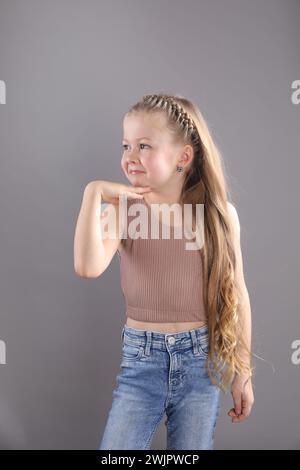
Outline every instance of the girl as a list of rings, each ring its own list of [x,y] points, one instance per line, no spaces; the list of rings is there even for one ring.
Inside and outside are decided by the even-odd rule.
[[[164,414],[167,416],[167,449],[213,449],[216,422],[220,411],[220,391],[225,392],[230,385],[234,405],[228,413],[234,423],[242,422],[249,416],[254,402],[252,384],[251,319],[250,302],[244,278],[240,240],[240,226],[236,209],[228,200],[228,190],[221,156],[204,119],[197,106],[184,97],[160,94],[145,96],[126,113],[123,123],[124,139],[121,166],[131,186],[105,181],[92,181],[86,186],[76,228],[74,244],[74,269],[82,277],[97,277],[104,272],[117,251],[120,260],[121,284],[126,304],[127,320],[122,330],[122,359],[111,406],[99,449],[149,449],[155,432]],[[146,208],[148,217],[153,204],[178,204],[182,211],[185,204],[192,207],[192,222],[195,229],[195,209],[198,204],[204,208],[204,242],[201,249],[185,249],[186,237],[173,239],[122,237],[129,227],[128,218],[134,214],[128,208],[127,217],[119,217],[121,196],[126,196],[130,207],[138,202],[142,213]],[[103,217],[98,206],[103,201],[107,203],[106,215],[115,217],[118,236],[103,239]],[[159,226],[175,230],[175,217],[168,226],[158,217]]]

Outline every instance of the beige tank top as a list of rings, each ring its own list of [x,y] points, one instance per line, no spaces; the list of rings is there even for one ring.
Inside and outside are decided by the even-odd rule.
[[[162,238],[162,223],[157,216],[156,220],[159,228],[159,239],[151,239],[151,213],[150,206],[142,199],[135,199],[127,199],[127,230],[130,222],[140,216],[140,210],[133,215],[128,214],[130,206],[134,203],[141,203],[146,207],[148,226],[148,238],[134,238],[128,231],[127,238],[122,239],[117,251],[120,263],[120,274],[121,286],[126,306],[126,316],[138,321],[151,322],[180,322],[207,321],[203,300],[203,267],[202,250],[187,250],[185,244],[196,240],[186,238],[184,230],[180,227],[181,238],[174,238],[174,226],[167,225],[170,230],[169,240]],[[141,224],[137,224],[134,234],[141,231]]]

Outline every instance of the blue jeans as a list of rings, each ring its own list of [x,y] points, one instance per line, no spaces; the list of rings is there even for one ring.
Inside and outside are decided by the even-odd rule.
[[[167,417],[165,423],[167,427],[167,449],[184,450],[189,449],[200,450],[213,450],[215,428],[220,409],[220,389],[212,383],[206,369],[206,361],[208,354],[208,324],[191,330],[174,333],[163,333],[154,331],[140,330],[125,325],[122,331],[122,358],[119,373],[116,378],[116,386],[113,392],[112,404],[107,420],[100,446],[97,450],[149,449],[155,432],[165,412]]]

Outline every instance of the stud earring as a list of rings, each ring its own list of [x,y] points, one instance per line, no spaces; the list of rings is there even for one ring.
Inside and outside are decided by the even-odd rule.
[[[183,167],[179,166],[177,166],[176,169],[176,171],[180,173],[183,172]]]

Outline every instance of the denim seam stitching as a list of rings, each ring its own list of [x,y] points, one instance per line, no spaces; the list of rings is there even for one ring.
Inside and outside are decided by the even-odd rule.
[[[164,409],[160,414],[160,415],[152,430],[152,431],[147,441],[146,442],[146,447],[145,445],[144,449],[147,449],[149,444],[150,444],[152,438],[154,434],[157,429],[160,422],[163,416],[164,412]]]

